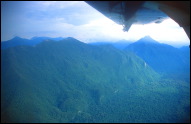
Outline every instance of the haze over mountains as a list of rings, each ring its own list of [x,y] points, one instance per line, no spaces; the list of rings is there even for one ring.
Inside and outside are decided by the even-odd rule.
[[[12,46],[8,43],[4,46],[2,42],[1,56],[1,122],[15,122],[19,123],[36,122],[101,122],[105,122],[109,123],[114,122],[143,122],[147,123],[152,122],[190,122],[190,79],[189,75],[190,63],[189,49],[185,47],[180,49],[169,46],[170,45],[161,44],[147,37],[125,47],[124,50],[118,49],[111,45],[85,44],[72,37],[56,39],[38,38],[38,37],[28,40],[16,37],[11,42],[17,44]],[[26,42],[37,41],[34,43],[24,44],[25,40]],[[145,41],[150,39],[150,43]]]

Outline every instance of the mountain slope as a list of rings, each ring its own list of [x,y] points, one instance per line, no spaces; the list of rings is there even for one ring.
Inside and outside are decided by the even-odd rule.
[[[188,98],[189,86],[187,83],[183,82],[179,83],[178,81],[164,80],[160,84],[159,76],[153,69],[146,65],[144,61],[132,53],[128,53],[118,50],[111,46],[106,45],[98,47],[85,44],[73,38],[69,37],[59,42],[48,41],[42,42],[35,46],[19,46],[3,50],[1,54],[1,83],[1,122],[18,122],[16,123],[38,122],[116,122],[184,122],[188,117],[187,111],[181,109],[189,106]]]
[[[190,69],[189,62],[190,64],[189,55],[190,54],[189,49],[185,52],[184,53],[179,49],[166,44],[162,44],[155,41],[151,38],[147,37],[146,38],[140,39],[140,40],[136,42],[131,44],[125,48],[126,51],[130,51],[133,52],[144,60],[155,70],[158,72],[163,73],[174,73],[172,74],[178,73],[180,74],[185,72],[185,70],[188,74]]]

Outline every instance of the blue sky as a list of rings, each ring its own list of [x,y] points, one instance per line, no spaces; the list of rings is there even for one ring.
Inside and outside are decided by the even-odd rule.
[[[123,32],[121,24],[119,25],[107,18],[96,10],[83,1],[1,1],[1,41],[9,40],[16,36],[24,38],[31,38],[35,36],[61,37],[73,37],[80,40],[84,42],[107,41],[116,41],[124,39],[128,40],[135,41],[147,35],[149,35],[154,39],[160,42],[176,45],[180,44],[184,45],[188,45],[190,41],[183,29],[179,27],[179,25],[172,20],[168,19],[159,24],[154,23],[145,25],[133,25],[128,32]]]

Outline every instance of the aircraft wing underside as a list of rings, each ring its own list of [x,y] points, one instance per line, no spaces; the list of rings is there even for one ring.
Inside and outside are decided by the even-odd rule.
[[[104,15],[112,20],[118,24],[123,25],[124,29],[122,30],[127,31],[128,31],[132,24],[146,24],[154,22],[155,23],[159,23],[166,19],[170,17],[171,18],[175,21],[182,27],[183,27],[187,34],[190,39],[190,1],[172,1],[174,2],[168,1],[84,1],[100,12]]]

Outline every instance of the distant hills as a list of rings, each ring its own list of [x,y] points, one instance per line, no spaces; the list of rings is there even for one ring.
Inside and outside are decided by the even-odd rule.
[[[6,41],[2,41],[1,44],[1,49],[4,49],[17,46],[24,46],[22,45],[27,46],[33,46],[39,43],[44,41],[45,40],[50,40],[59,41],[65,38],[59,37],[55,38],[45,37],[34,37],[29,40],[30,39],[21,38],[16,36],[16,37],[13,38],[13,39]]]
[[[135,42],[133,42],[125,40],[121,40],[117,42],[97,42],[89,43],[90,45],[99,46],[110,45],[120,50],[125,51],[133,52],[134,53],[141,58],[150,66],[156,71],[159,73],[169,74],[173,75],[179,73],[181,75],[178,76],[182,76],[181,74],[186,71],[189,75],[190,69],[190,47],[186,46],[180,48],[176,48],[172,46],[162,43],[160,43],[154,40],[150,37],[146,36]],[[1,49],[6,49],[11,47],[20,46],[34,46],[44,41],[49,41],[47,40],[56,41],[60,41],[68,38],[56,37],[58,38],[42,37],[34,37],[30,39],[31,40],[18,37],[14,37],[13,39],[7,41],[1,42]]]
[[[103,42],[93,42],[88,44],[95,45],[111,45],[118,49],[122,50],[130,44],[134,42],[131,41],[123,40],[118,40],[120,41],[112,42],[107,41]]]
[[[190,47],[186,46],[180,48],[176,48],[172,46],[162,43],[160,43],[154,40],[150,37],[146,36],[135,42],[133,42],[125,40],[121,40],[117,42],[98,42],[88,43],[91,45],[97,46],[110,45],[120,50],[132,52],[134,53],[141,58],[150,66],[156,71],[159,73],[169,74],[171,75],[178,74],[179,72],[179,77],[186,77],[181,75],[181,73],[186,71],[188,75],[190,71]],[[11,47],[20,46],[34,46],[44,41],[49,41],[47,40],[56,41],[60,41],[68,38],[56,37],[58,38],[42,37],[34,37],[30,39],[31,40],[18,37],[14,37],[13,39],[7,41],[1,42],[1,49],[6,49]]]
[[[173,77],[178,78],[182,77],[185,78],[185,76],[186,76],[188,80],[190,72],[190,50],[189,46],[184,46],[180,48],[176,48],[172,46],[162,43],[160,43],[152,39],[151,37],[147,36],[143,38],[142,38],[134,43],[126,41],[127,42],[114,42],[116,43],[105,42],[91,43],[91,45],[111,45],[118,49],[125,51],[133,52],[134,53],[141,58],[150,66],[156,71],[159,73],[164,74],[170,75]],[[181,75],[185,72],[187,75]]]
[[[33,46],[37,44],[46,40],[48,40],[59,41],[64,39],[66,38],[59,37],[55,38],[47,37],[34,37],[29,40],[30,39],[21,38],[16,36],[16,37],[13,38],[13,39],[6,41],[2,41],[1,44],[1,49],[4,49],[17,46]],[[125,40],[119,40],[121,41],[113,42],[106,41],[104,42],[96,42],[90,43],[88,44],[95,45],[103,45],[110,44],[117,48],[122,50],[123,49],[127,46],[133,42]]]
[[[181,57],[181,53],[172,47],[152,41],[148,43],[144,43],[144,41],[138,41],[127,46],[124,50],[118,49],[111,45],[94,45],[86,44],[74,38],[70,37],[56,40],[36,37],[29,40],[21,39],[17,36],[14,40],[6,42],[15,42],[15,47],[11,46],[1,50],[1,123],[47,123],[51,122],[58,123],[115,123],[119,122],[134,123],[144,123],[159,122],[167,123],[174,122],[178,123],[186,122],[190,122],[190,80],[184,80],[180,78],[175,79],[168,75],[165,77],[157,72],[159,68],[151,66],[158,66],[154,59],[159,59],[162,64],[164,58],[170,65],[172,54],[172,60],[180,61],[175,57],[179,54],[179,59],[184,59],[187,55],[187,48],[181,48],[180,51],[186,55]],[[18,45],[18,42],[31,42],[32,40],[36,41],[35,45]],[[181,71],[183,75],[188,73]],[[146,40],[152,40],[147,37]],[[186,69],[190,68],[185,65]]]
[[[143,59],[149,65],[156,71],[162,73],[171,73],[171,74],[187,72],[188,75],[190,71],[190,48],[188,47],[176,48],[169,45],[156,42],[156,41],[149,37],[146,37],[141,39],[136,42],[129,45],[123,50],[128,51],[130,51],[134,53]]]

